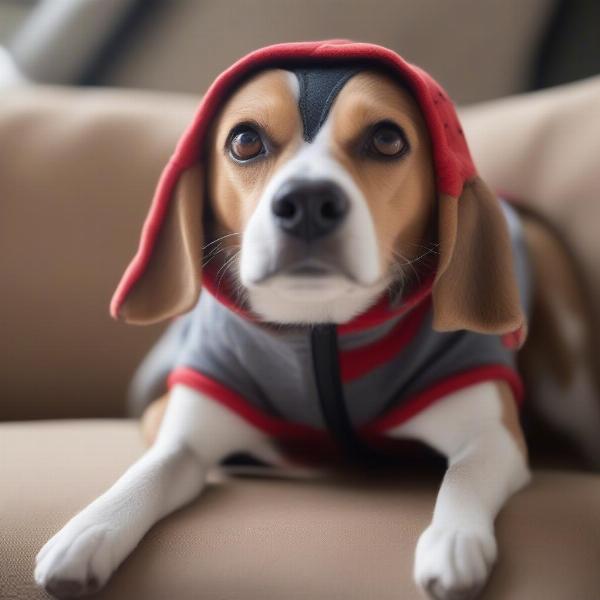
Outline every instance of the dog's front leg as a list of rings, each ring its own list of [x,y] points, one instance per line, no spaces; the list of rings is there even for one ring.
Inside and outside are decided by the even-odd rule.
[[[497,549],[494,534],[494,519],[508,497],[527,483],[529,476],[525,450],[515,413],[514,403],[505,384],[489,382],[472,386],[443,399],[404,425],[389,433],[394,437],[408,437],[418,439],[435,448],[448,457],[448,467],[438,495],[431,524],[422,534],[417,545],[414,569],[415,580],[428,596],[437,600],[475,598],[484,586],[496,557]]]
[[[90,593],[103,586],[113,572],[157,521],[194,498],[202,490],[207,469],[234,451],[248,450],[268,460],[276,458],[267,441],[260,433],[218,403],[186,387],[176,386],[172,391],[165,417],[155,444],[107,491],[67,523],[40,551],[36,559],[35,579],[38,584],[57,597],[74,597]]]

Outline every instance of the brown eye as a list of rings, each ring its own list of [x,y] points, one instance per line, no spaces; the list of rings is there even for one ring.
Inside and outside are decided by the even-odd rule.
[[[371,137],[370,149],[374,155],[384,158],[392,158],[402,156],[408,149],[408,144],[405,136],[402,130],[394,124],[388,123],[383,123],[375,128]]]
[[[231,154],[236,160],[243,161],[249,160],[261,154],[264,150],[264,146],[261,137],[258,132],[248,126],[246,126],[233,132],[229,146]]]

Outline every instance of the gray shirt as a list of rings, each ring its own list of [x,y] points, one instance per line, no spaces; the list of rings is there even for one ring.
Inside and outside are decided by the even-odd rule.
[[[169,384],[184,383],[197,388],[241,414],[248,421],[274,435],[286,433],[286,425],[298,425],[307,431],[327,429],[315,373],[311,326],[280,326],[259,322],[230,309],[209,293],[202,293],[199,302],[192,312],[176,321],[167,335],[177,342],[168,344],[170,356],[163,358],[163,362],[174,366]],[[515,352],[504,345],[500,336],[461,331],[440,333],[433,330],[431,296],[426,294],[417,304],[406,310],[401,306],[384,321],[352,331],[337,327],[338,358],[345,409],[352,425],[359,430],[380,433],[403,422],[450,392],[481,381],[506,380],[518,397],[521,393],[521,383],[515,369]],[[525,245],[519,219],[512,209],[503,203],[509,227],[521,298],[526,310],[529,302],[529,276]]]

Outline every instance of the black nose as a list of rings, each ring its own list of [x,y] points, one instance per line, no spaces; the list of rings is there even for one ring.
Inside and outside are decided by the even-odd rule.
[[[311,241],[330,233],[343,222],[349,208],[347,196],[341,188],[331,181],[289,181],[280,188],[272,202],[272,212],[279,227],[290,234],[302,238],[306,241]]]

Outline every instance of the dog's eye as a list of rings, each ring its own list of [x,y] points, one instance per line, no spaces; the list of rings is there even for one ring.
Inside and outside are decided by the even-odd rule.
[[[405,135],[399,127],[391,123],[382,123],[374,128],[370,141],[370,150],[373,155],[385,158],[391,158],[398,157],[405,153],[408,149],[408,143]]]
[[[243,161],[249,160],[261,154],[264,150],[264,146],[260,134],[250,126],[245,126],[234,131],[230,139],[229,149],[232,155],[236,160]]]

